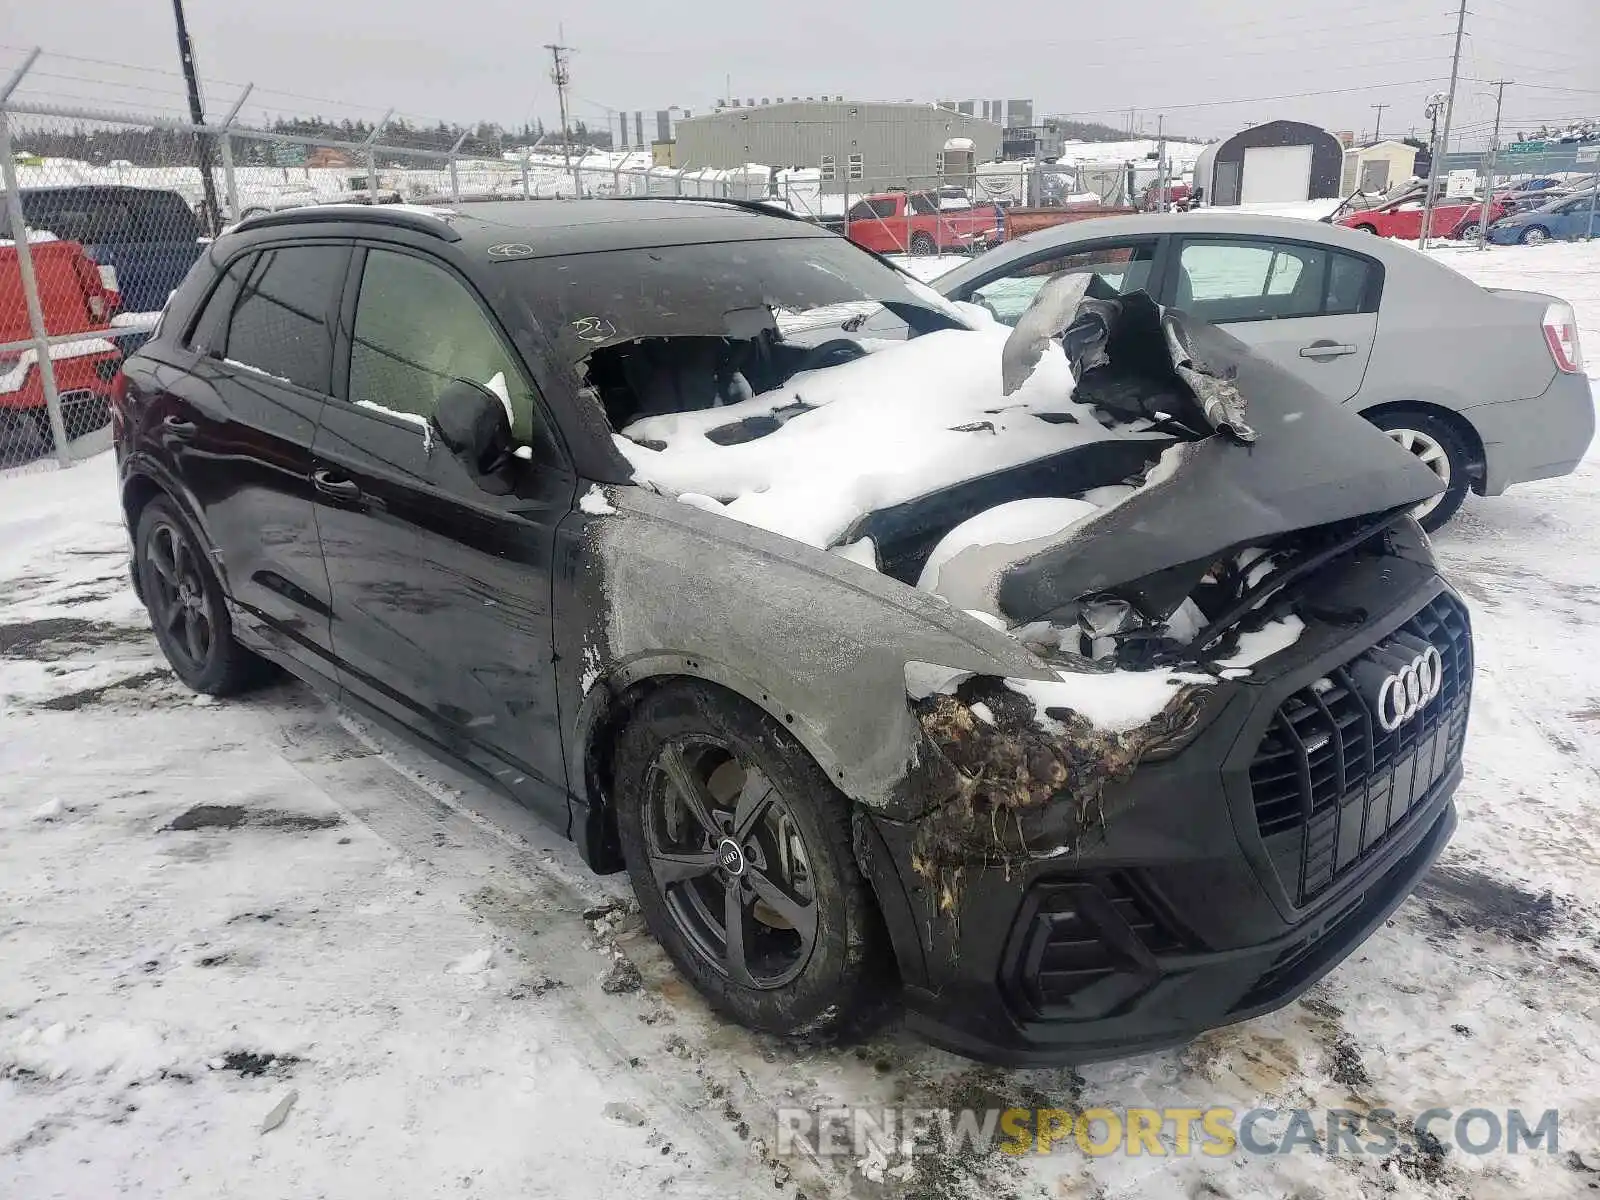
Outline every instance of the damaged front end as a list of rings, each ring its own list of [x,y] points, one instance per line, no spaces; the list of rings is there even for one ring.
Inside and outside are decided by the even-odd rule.
[[[1153,461],[1116,482],[1108,478],[1126,444],[1092,442],[1041,476],[1036,466],[983,478],[862,519],[845,539],[868,539],[893,573],[916,561],[933,528],[944,532],[922,560],[916,584],[1010,633],[1054,670],[1056,681],[908,676],[908,690],[926,739],[919,776],[935,800],[919,825],[914,866],[939,893],[939,910],[954,914],[966,871],[1071,853],[1104,822],[1107,787],[1127,779],[1142,760],[1171,752],[1195,729],[1223,684],[1249,676],[1255,663],[1294,644],[1310,617],[1337,626],[1358,626],[1367,614],[1320,603],[1316,586],[1327,566],[1406,522],[1405,511],[1437,490],[1437,481],[1386,447],[1382,434],[1324,401],[1214,328],[1192,325],[1141,295],[1087,295],[1093,276],[1060,276],[1049,281],[1008,338],[1001,358],[1005,393],[1017,393],[1057,336],[1073,369],[1074,397],[1111,423],[1138,423],[1163,441],[1138,445]]]
[[[1017,1064],[1089,1059],[1172,1043],[1281,1005],[1333,966],[1401,901],[1451,834],[1472,665],[1465,609],[1437,577],[1425,536],[1407,513],[1438,489],[1358,417],[1328,404],[1221,332],[1160,310],[1144,296],[1095,296],[1047,286],[1005,347],[1005,390],[1016,391],[1059,331],[1076,383],[1074,398],[1119,422],[1140,421],[1169,438],[1151,465],[1114,491],[1079,460],[1093,488],[1017,491],[1006,473],[866,519],[849,536],[870,537],[892,571],[928,539],[928,513],[945,529],[922,560],[917,582],[1024,643],[1055,675],[1052,680],[945,673],[930,663],[907,668],[907,692],[922,735],[912,776],[927,805],[914,820],[875,820],[862,845],[897,864],[923,950],[922,976],[908,989],[915,1021],[931,1039],[963,1052]],[[1425,669],[1420,717],[1394,727],[1372,684],[1383,672]],[[993,512],[1011,510],[1015,538],[997,538]],[[1060,529],[1044,510],[1028,513],[1056,497]]]

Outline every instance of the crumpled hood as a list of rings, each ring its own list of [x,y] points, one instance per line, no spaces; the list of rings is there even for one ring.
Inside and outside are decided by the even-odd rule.
[[[1067,530],[1061,541],[1014,564],[1000,575],[997,597],[1006,616],[1017,623],[1036,619],[1080,597],[1184,564],[1206,561],[1231,548],[1262,543],[1294,531],[1408,507],[1436,495],[1443,486],[1435,475],[1357,413],[1334,403],[1221,329],[1178,317],[1194,358],[1213,376],[1232,381],[1245,404],[1244,415],[1257,438],[1248,443],[1222,433],[1168,447],[1142,489]]]

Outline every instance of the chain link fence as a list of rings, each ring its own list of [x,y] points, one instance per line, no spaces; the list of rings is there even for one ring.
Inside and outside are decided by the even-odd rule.
[[[467,131],[369,108],[356,120],[287,119],[251,85],[228,85],[212,97],[205,123],[193,121],[178,78],[165,72],[35,51],[0,66],[0,161],[4,167],[0,213],[0,471],[67,466],[107,447],[119,364],[150,336],[170,295],[213,238],[240,219],[317,203],[473,203],[479,200],[670,196],[761,201],[852,234],[873,248],[900,253],[977,251],[1005,237],[1001,209],[1127,204],[1131,177],[1126,163],[1100,170],[1031,161],[969,164],[966,173],[892,178],[824,175],[824,168],[664,166],[648,150],[610,151],[554,146],[484,124]],[[291,97],[290,111],[305,112],[306,98]],[[881,199],[896,194],[908,199],[892,207]]]

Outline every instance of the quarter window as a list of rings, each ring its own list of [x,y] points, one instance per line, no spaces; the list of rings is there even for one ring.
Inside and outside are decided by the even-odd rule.
[[[254,258],[232,299],[230,319],[220,344],[213,333],[206,343],[218,357],[317,392],[328,393],[333,337],[330,314],[347,266],[348,251],[334,246],[298,246],[264,250]],[[216,296],[219,301],[228,289],[226,280]]]
[[[458,378],[474,382],[495,393],[507,407],[516,443],[530,444],[534,425],[534,392],[516,358],[476,299],[458,279],[438,266],[410,255],[375,249],[367,253],[355,318],[351,355],[349,397],[352,402],[395,413],[431,418],[443,388]]]

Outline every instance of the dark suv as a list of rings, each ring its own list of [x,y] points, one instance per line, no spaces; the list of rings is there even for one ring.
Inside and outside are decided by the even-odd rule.
[[[1473,667],[1467,615],[1410,514],[1438,481],[1386,437],[1216,331],[1149,302],[1045,287],[1013,331],[940,296],[844,239],[752,204],[619,200],[506,202],[462,210],[310,208],[248,220],[210,246],[121,380],[113,419],[135,582],[173,670],[197,691],[232,693],[273,662],[511,795],[566,832],[597,871],[628,870],[648,926],[709,1001],[745,1024],[789,1035],[839,1032],[897,993],[930,1040],[972,1056],[1013,1063],[1076,1061],[1172,1043],[1284,1004],[1346,955],[1397,906],[1450,836]]]

